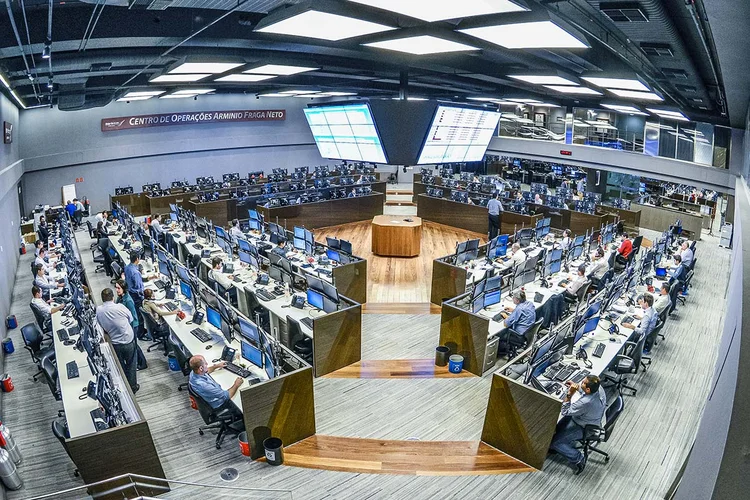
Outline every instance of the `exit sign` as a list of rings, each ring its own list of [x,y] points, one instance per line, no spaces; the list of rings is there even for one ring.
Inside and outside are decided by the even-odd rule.
[[[564,156],[572,156],[572,151],[564,150],[560,150],[560,154]]]

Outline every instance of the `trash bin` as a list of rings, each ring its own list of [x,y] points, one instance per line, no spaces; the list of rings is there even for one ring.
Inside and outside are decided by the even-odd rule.
[[[0,379],[0,390],[2,390],[2,392],[10,392],[14,390],[14,386],[11,378],[9,374],[8,375],[7,373],[2,375]]]
[[[446,366],[448,363],[448,358],[450,355],[450,349],[445,346],[437,346],[435,354],[435,366]]]
[[[18,447],[8,427],[1,422],[0,423],[0,447],[4,448],[9,454],[11,459],[16,465],[20,464],[22,460],[22,456]]]
[[[247,432],[243,430],[238,437],[239,445],[241,453],[245,456],[251,456],[250,445],[248,439]]]
[[[177,360],[174,354],[172,353],[171,352],[168,356],[168,364],[171,371],[180,371],[181,369]]]
[[[265,451],[265,455],[267,462],[271,465],[279,465],[283,464],[283,444],[281,439],[274,437],[264,439],[263,444]]]
[[[463,368],[464,357],[460,355],[455,354],[450,356],[449,361],[449,371],[452,373],[460,373]]]
[[[10,354],[14,352],[14,345],[11,338],[9,337],[5,338],[2,342],[2,348],[4,353],[6,354]]]
[[[5,449],[0,449],[0,480],[8,490],[17,490],[23,488],[23,483],[19,475],[16,467]]]

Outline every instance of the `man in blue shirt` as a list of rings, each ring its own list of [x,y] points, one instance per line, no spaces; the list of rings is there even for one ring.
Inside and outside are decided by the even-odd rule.
[[[487,205],[488,211],[488,226],[489,238],[492,239],[496,237],[500,230],[500,213],[504,211],[502,205],[499,199],[499,192],[496,191],[493,197],[489,201]]]
[[[526,330],[531,327],[536,320],[536,310],[534,304],[526,300],[526,296],[524,290],[519,290],[514,294],[513,299],[515,306],[514,310],[510,314],[504,321],[505,328],[511,328],[522,336]]]
[[[189,364],[192,371],[189,376],[189,384],[192,390],[214,409],[218,409],[225,405],[229,404],[239,388],[245,380],[238,376],[229,390],[225,390],[209,375],[216,370],[226,366],[226,362],[222,361],[213,365],[209,366],[202,355],[195,355],[189,359]]]
[[[140,311],[144,298],[144,286],[143,279],[139,267],[139,257],[138,252],[133,251],[130,255],[130,263],[125,267],[124,272],[127,290],[133,300],[136,311]],[[144,339],[146,332],[144,325],[139,324],[137,332],[138,339]]]
[[[563,401],[561,412],[562,418],[558,423],[550,448],[566,458],[574,465],[576,475],[580,474],[584,469],[586,462],[586,458],[580,450],[575,448],[575,444],[583,437],[585,425],[592,425],[601,426],[603,417],[606,410],[606,395],[598,377],[591,375],[583,380],[580,387],[576,383],[566,382],[569,386],[567,394]],[[580,391],[581,395],[575,402],[571,402],[572,396]]]
[[[685,280],[687,276],[688,270],[687,266],[682,262],[682,258],[680,254],[674,254],[673,258],[676,266],[676,269],[671,273],[671,277],[669,283],[672,284],[675,280],[680,282],[683,286]]]
[[[637,300],[638,304],[644,311],[637,329],[632,323],[622,323],[623,327],[635,330],[636,335],[635,342],[637,342],[644,336],[648,337],[657,325],[658,320],[658,316],[653,308],[654,299],[652,294],[648,293],[644,293],[641,297],[640,295]],[[650,345],[648,348],[644,348],[644,353],[648,354],[650,350]]]

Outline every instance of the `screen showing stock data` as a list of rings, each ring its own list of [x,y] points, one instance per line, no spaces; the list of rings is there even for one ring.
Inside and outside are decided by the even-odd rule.
[[[481,161],[495,132],[500,114],[494,111],[446,106],[438,106],[427,136],[424,143],[417,164],[427,164]]]

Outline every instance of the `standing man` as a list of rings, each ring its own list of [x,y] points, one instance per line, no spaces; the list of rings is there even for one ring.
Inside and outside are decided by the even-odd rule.
[[[601,426],[603,417],[606,410],[606,395],[597,376],[590,375],[583,380],[580,387],[576,383],[568,382],[568,391],[563,401],[561,412],[562,418],[558,423],[550,448],[566,458],[575,468],[575,475],[581,474],[586,464],[586,458],[580,450],[575,448],[576,443],[583,437],[585,425],[592,425]],[[575,402],[571,402],[573,395],[580,391],[581,396]]]
[[[115,303],[113,289],[105,288],[101,293],[102,305],[96,308],[96,316],[98,324],[109,336],[118,359],[129,384],[134,394],[140,389],[137,383],[137,360],[135,335],[132,327],[133,317],[125,305]]]
[[[144,298],[144,288],[143,278],[139,266],[140,261],[138,252],[134,251],[130,253],[130,263],[124,268],[125,279],[128,291],[133,300],[136,311],[141,309]],[[140,324],[138,328],[138,338],[145,339],[145,330],[144,325]]]
[[[488,230],[490,239],[494,239],[499,234],[500,228],[500,213],[504,211],[502,205],[499,199],[499,192],[495,190],[494,196],[489,200],[487,205],[488,211]]]

